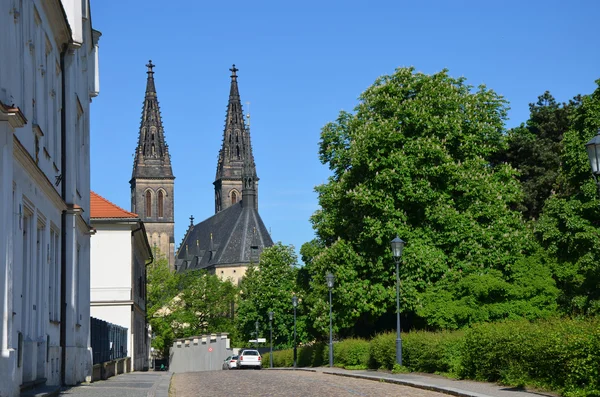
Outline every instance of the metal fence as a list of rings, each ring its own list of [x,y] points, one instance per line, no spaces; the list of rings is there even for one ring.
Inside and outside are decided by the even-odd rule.
[[[98,364],[127,356],[127,337],[128,329],[120,326],[118,326],[92,317],[90,318],[91,340],[91,344],[93,356],[93,364]]]

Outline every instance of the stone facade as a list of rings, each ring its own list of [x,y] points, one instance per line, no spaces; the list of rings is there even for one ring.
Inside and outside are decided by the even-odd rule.
[[[0,52],[2,59],[0,70],[0,219],[3,223],[0,232],[0,396],[19,396],[21,388],[42,382],[51,385],[74,385],[91,376],[91,353],[89,343],[90,235],[92,231],[89,223],[90,155],[90,103],[99,91],[98,64],[98,41],[101,33],[92,29],[89,1],[73,0],[0,1]]]
[[[157,248],[161,255],[167,256],[170,267],[174,267],[175,248],[174,235],[174,177],[172,172],[170,156],[166,142],[154,80],[154,66],[151,61],[147,64],[148,72],[147,83],[137,149],[136,150],[132,178],[130,182],[131,190],[131,212],[138,214],[145,225],[150,245]]]

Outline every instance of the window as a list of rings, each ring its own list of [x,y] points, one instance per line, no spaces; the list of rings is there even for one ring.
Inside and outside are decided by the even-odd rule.
[[[164,211],[163,207],[164,207],[163,203],[164,199],[164,196],[162,191],[159,191],[158,196],[158,217],[161,218],[164,216],[163,210]]]
[[[59,257],[59,233],[53,228],[50,229],[50,240],[48,256],[50,273],[49,278],[49,321],[59,322],[60,292],[59,284],[60,286]]]
[[[232,191],[231,196],[231,201],[232,205],[236,203],[238,200],[238,199],[237,195],[235,191]]]
[[[149,189],[147,192],[146,190],[145,201],[145,216],[148,218],[152,216],[152,203],[151,192]]]

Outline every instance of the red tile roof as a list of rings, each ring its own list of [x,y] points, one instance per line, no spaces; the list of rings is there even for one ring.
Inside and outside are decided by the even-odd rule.
[[[109,201],[91,190],[90,195],[90,218],[140,218],[137,214],[127,211]]]

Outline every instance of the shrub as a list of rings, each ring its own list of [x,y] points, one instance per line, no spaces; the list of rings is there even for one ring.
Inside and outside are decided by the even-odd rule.
[[[374,369],[384,369],[391,370],[395,363],[395,348],[396,334],[388,332],[376,335],[371,341],[370,345],[368,367]]]
[[[448,332],[449,331],[437,332],[431,332],[417,331],[403,334],[403,365],[407,367],[412,371],[434,373],[449,373],[455,375],[459,373],[461,364],[461,350],[464,336],[464,332],[460,331]]]
[[[370,343],[366,340],[354,338],[351,338],[334,344],[334,365],[346,368],[353,367],[357,367],[366,368],[369,361],[369,355]],[[324,347],[323,361],[328,364],[329,356],[329,347],[328,345]]]

